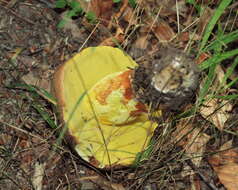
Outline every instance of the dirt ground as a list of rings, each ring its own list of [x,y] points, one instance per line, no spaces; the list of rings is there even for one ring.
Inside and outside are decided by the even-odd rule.
[[[72,152],[66,143],[55,150],[55,144],[61,127],[54,107],[50,102],[20,84],[33,84],[50,92],[50,85],[55,69],[83,48],[91,46],[106,45],[116,46],[113,39],[117,39],[123,48],[139,62],[142,60],[141,55],[156,51],[162,46],[173,39],[173,46],[177,48],[186,48],[188,45],[190,32],[185,32],[178,36],[173,36],[177,33],[176,20],[176,10],[167,8],[163,10],[161,20],[169,25],[165,24],[161,27],[153,27],[151,33],[147,33],[145,28],[130,27],[130,23],[124,12],[126,8],[122,8],[126,3],[113,5],[108,15],[102,13],[106,6],[96,14],[102,19],[100,24],[90,22],[82,16],[77,16],[67,22],[62,29],[56,26],[62,20],[65,9],[54,9],[54,1],[38,0],[4,1],[0,0],[0,142],[0,189],[11,190],[19,189],[30,190],[76,189],[89,190],[103,189],[108,190],[139,189],[147,190],[166,189],[194,189],[198,190],[209,189],[234,189],[238,186],[227,187],[215,167],[211,167],[215,163],[226,162],[226,156],[233,155],[233,159],[229,169],[225,168],[224,173],[233,173],[233,169],[238,169],[238,152],[236,147],[238,142],[237,133],[236,102],[233,101],[229,110],[229,117],[226,124],[232,132],[220,130],[200,115],[195,117],[187,123],[198,126],[195,133],[187,138],[191,140],[200,131],[204,131],[203,136],[198,138],[203,142],[204,150],[194,146],[206,156],[201,158],[199,168],[194,160],[186,159],[182,154],[187,151],[181,148],[187,142],[183,141],[178,147],[171,143],[169,134],[161,139],[159,135],[155,136],[161,146],[156,148],[150,160],[137,168],[127,168],[123,170],[103,171],[93,168]],[[143,11],[138,13],[138,17],[147,11],[146,21],[136,21],[139,27],[152,22],[149,15],[153,13],[156,3],[149,0]],[[190,6],[181,3],[181,23],[189,27],[193,19],[189,20],[187,16],[191,10]],[[41,106],[55,123],[58,128],[52,128],[37,110],[37,105]],[[217,152],[225,143],[231,150],[222,157],[212,157],[212,152]],[[200,23],[194,41],[198,41],[206,24]],[[108,23],[112,14],[117,18],[118,23]],[[231,183],[237,179],[237,174],[230,176],[226,177],[231,179]],[[172,131],[172,123],[169,123],[167,130],[171,130],[170,134],[177,131]],[[238,23],[236,18],[234,30],[238,28]],[[227,142],[231,142],[232,146],[228,146]],[[156,134],[161,134],[160,128]],[[178,126],[183,126],[179,122]]]

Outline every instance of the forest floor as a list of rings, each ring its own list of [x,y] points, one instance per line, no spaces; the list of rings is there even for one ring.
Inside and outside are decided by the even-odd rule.
[[[111,190],[136,189],[150,190],[163,189],[190,190],[223,189],[238,190],[238,146],[237,87],[238,75],[237,71],[238,57],[238,3],[234,0],[215,0],[211,1],[189,0],[139,0],[103,1],[93,0],[89,2],[78,0],[81,4],[67,4],[62,0],[0,0],[0,175],[0,190],[33,189],[37,190],[70,189],[94,190],[99,189]],[[196,110],[190,114],[186,110],[178,114],[171,120],[159,124],[160,128],[155,138],[157,142],[150,156],[135,168],[112,170],[107,172],[91,168],[76,155],[72,154],[70,149],[64,142],[58,149],[54,148],[61,126],[54,107],[51,102],[44,97],[39,89],[43,89],[50,92],[53,73],[57,67],[65,62],[76,53],[87,47],[101,45],[112,46],[121,48],[136,60],[153,52],[159,51],[161,47],[172,47],[184,50],[194,57],[195,62],[201,70],[201,86],[197,93]],[[193,105],[189,105],[187,109],[191,111]]]

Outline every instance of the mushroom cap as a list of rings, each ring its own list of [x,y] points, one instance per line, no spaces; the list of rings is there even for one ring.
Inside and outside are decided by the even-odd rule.
[[[80,156],[94,166],[105,169],[113,167],[122,167],[131,165],[134,162],[137,155],[146,148],[155,129],[156,124],[149,121],[147,114],[146,106],[136,100],[131,87],[131,76],[133,71],[127,68],[133,68],[137,65],[131,58],[118,49],[110,47],[101,46],[88,48],[77,54],[71,59],[57,69],[55,73],[53,82],[54,90],[57,99],[62,121],[67,124],[67,140]]]
[[[159,107],[168,110],[177,110],[190,101],[193,96],[194,96],[199,84],[199,71],[193,59],[186,54],[182,51],[177,49],[171,48],[165,48],[160,51],[153,60],[149,61],[149,63],[140,65],[135,69],[132,82],[134,91],[138,100],[142,102],[151,106],[152,110],[157,110]]]

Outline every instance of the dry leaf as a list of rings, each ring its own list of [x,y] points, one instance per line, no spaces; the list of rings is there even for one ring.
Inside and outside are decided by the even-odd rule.
[[[130,55],[136,60],[138,58],[145,56],[146,53],[144,52],[148,52],[150,49],[149,45],[151,45],[151,43],[149,43],[149,39],[151,39],[151,34],[148,34],[148,27],[146,26],[142,26],[138,32],[138,36],[134,43],[131,44],[131,48],[129,54]]]
[[[210,138],[210,136],[209,136],[204,133],[198,128],[196,128],[195,123],[193,123],[191,119],[182,119],[184,120],[180,120],[179,124],[176,126],[176,130],[173,134],[174,137],[176,142],[178,142],[178,145],[182,146],[185,151],[186,156],[189,157],[195,166],[199,167],[202,159],[203,158],[203,154],[205,150],[205,146]],[[195,190],[200,190],[201,188],[199,179],[195,173],[194,170],[192,170],[190,166],[186,164],[184,164],[181,174],[184,177],[189,177],[191,185],[191,188]]]
[[[219,84],[222,84],[223,80],[225,76],[224,70],[222,69],[221,65],[218,65],[216,68],[216,73],[217,79],[219,82]]]
[[[100,46],[115,46],[123,42],[124,38],[124,34],[123,30],[119,27],[118,26],[115,36],[107,38],[108,39],[103,40],[100,44]]]
[[[195,174],[191,175],[190,175],[191,189],[194,190],[201,190],[201,182],[199,177]]]
[[[169,25],[164,22],[160,22],[160,23],[153,27],[152,30],[155,35],[159,40],[161,42],[168,42],[174,38],[175,34],[171,27]]]
[[[232,106],[230,102],[226,100],[217,99],[215,98],[209,99],[209,97],[205,97],[205,99],[208,99],[201,108],[200,111],[201,115],[206,119],[213,123],[218,129],[222,130],[224,127],[225,122],[229,119],[231,115],[230,113],[232,109]],[[212,88],[213,91],[217,91],[220,87],[225,85],[223,80],[225,75],[223,70],[222,70],[221,66],[217,66],[216,69],[216,79],[213,83]]]
[[[179,124],[175,127],[177,128],[174,134],[177,141],[179,141],[179,145],[182,146],[183,146],[188,157],[190,157],[193,163],[197,166],[199,166],[202,158],[203,153],[205,149],[205,145],[208,141],[210,138],[211,137],[205,134],[206,133],[201,132],[201,130],[195,126],[193,122],[191,122],[191,119],[183,119],[185,120],[181,120]]]
[[[35,190],[41,190],[42,188],[42,182],[44,174],[45,168],[45,163],[39,164],[41,163],[37,162],[35,164],[34,170],[34,174],[32,178],[32,184]]]
[[[238,148],[234,149],[229,149],[232,147],[232,143],[233,142],[229,141],[220,148],[220,152],[214,155],[209,158],[209,162],[212,166],[217,174],[221,182],[227,189],[228,190],[237,190],[238,188]],[[221,150],[226,150],[224,151]]]
[[[233,110],[232,109],[232,105],[227,101],[223,100],[222,101],[215,98],[206,102],[206,105],[202,106],[200,110],[201,115],[206,119],[213,123],[218,129],[223,130],[224,126],[225,123],[230,116],[229,111]]]
[[[196,60],[196,63],[199,64],[200,64],[210,57],[210,55],[206,53],[203,52],[203,54],[202,52]]]
[[[134,47],[141,49],[146,49],[148,45],[148,36],[146,35],[142,36],[139,36],[141,37],[137,38],[135,42]]]
[[[165,16],[176,16],[176,15],[178,11],[179,15],[181,15],[185,17],[186,13],[187,13],[188,7],[186,5],[185,1],[177,1],[177,5],[174,0],[164,0],[162,1],[157,1],[161,4],[162,8],[160,15]]]
[[[25,83],[29,85],[33,85],[46,90],[46,91],[50,92],[50,83],[48,79],[42,78],[38,75],[37,75],[32,72],[28,73],[28,74],[23,76],[22,79]]]
[[[81,5],[83,9],[87,12],[93,12],[96,16],[96,17],[100,19],[104,25],[108,25],[110,22],[112,14],[112,10],[113,2],[112,0],[93,0],[89,1],[81,0],[77,0]]]
[[[13,137],[8,134],[2,133],[0,135],[0,146],[5,145],[7,145],[10,141],[11,143],[12,138]]]
[[[130,7],[126,7],[126,8],[122,14],[123,19],[129,23],[131,25],[136,25],[137,21],[133,12],[133,9]]]
[[[197,166],[199,166],[202,159],[202,156],[205,150],[206,144],[210,138],[210,136],[209,136],[204,133],[202,133],[200,129],[196,128],[189,134],[188,133],[188,137],[189,141],[188,144],[184,147],[188,156],[192,158],[192,162]]]
[[[123,3],[121,7],[119,12],[116,14],[116,18],[119,18],[125,11],[128,6],[128,0],[123,0]]]
[[[189,41],[190,37],[189,36],[189,32],[183,32],[178,36],[178,40],[184,42]]]
[[[192,162],[195,166],[199,167],[202,159],[203,158],[203,154],[205,150],[205,146],[210,138],[210,136],[209,136],[204,133],[198,128],[196,128],[195,123],[190,119],[182,119],[184,120],[180,120],[179,124],[176,126],[176,130],[173,134],[173,136],[180,147],[181,145],[185,151],[185,155],[189,158],[190,158]],[[201,190],[200,184],[200,180],[197,176],[195,172],[191,168],[190,166],[185,163],[183,167],[183,169],[181,173],[181,176],[185,177],[189,177],[191,186],[191,189],[197,190]]]

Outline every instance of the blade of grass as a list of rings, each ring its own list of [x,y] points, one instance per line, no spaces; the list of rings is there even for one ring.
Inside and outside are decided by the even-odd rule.
[[[72,110],[69,115],[69,117],[65,123],[63,128],[56,142],[55,150],[59,145],[60,145],[65,134],[68,128],[69,122],[70,122],[78,107],[81,102],[86,94],[87,94],[86,90],[78,99]]]
[[[9,88],[19,88],[24,89],[28,91],[36,93],[54,105],[58,104],[57,103],[55,97],[47,91],[45,89],[39,88],[33,85],[24,84],[18,83],[16,83],[10,86],[6,86]]]
[[[51,128],[56,129],[57,127],[55,123],[51,118],[49,114],[39,105],[35,104],[33,104],[33,106],[38,112],[42,117],[49,125]]]
[[[218,96],[213,96],[216,98],[226,100],[233,100],[238,98],[238,94],[234,94],[232,95]]]
[[[200,45],[199,52],[200,52],[199,55],[203,49],[206,45],[209,38],[218,20],[223,13],[224,11],[229,5],[232,1],[233,0],[222,0],[218,7],[215,11],[213,16],[212,17],[206,28],[204,32],[204,37],[203,35],[202,41]]]
[[[216,45],[218,46],[214,46],[214,51],[215,55],[217,55],[221,53],[223,51],[224,51],[221,44]],[[218,27],[216,35],[218,38],[222,36],[223,36],[223,32],[222,27],[220,22],[218,22]]]
[[[109,165],[111,165],[111,161],[109,151],[108,153],[107,143],[106,139],[104,135],[103,130],[100,123],[98,118],[97,117],[96,111],[94,109],[93,104],[91,98],[87,92],[86,94],[88,98],[90,107],[92,111],[97,124],[97,126],[100,132],[103,142],[103,143],[105,147],[109,163]],[[81,81],[82,85],[85,90],[86,93],[88,89],[87,88],[83,77],[79,69],[76,65],[76,64],[74,64],[76,70]],[[112,175],[112,169],[111,171],[111,177]],[[77,63],[75,61],[74,61],[74,63]]]
[[[224,77],[221,83],[222,84],[226,84],[228,78],[231,76],[235,69],[238,64],[238,57],[236,57],[234,61],[230,67],[228,67],[227,72],[226,72]]]
[[[224,88],[224,90],[229,88],[238,82],[238,76],[237,78],[231,81],[231,82],[224,86],[223,90]]]
[[[231,81],[227,84],[227,81],[230,76],[231,76],[234,71],[236,66],[237,66],[238,62],[238,57],[236,57],[233,63],[230,67],[228,67],[227,71],[224,75],[224,76],[221,81],[219,87],[217,87],[215,91],[216,91],[216,95],[221,94],[222,94],[229,88],[238,82],[238,77],[235,79]]]
[[[154,145],[155,147],[155,142],[153,141],[151,141],[146,149],[146,150],[143,151],[137,154],[134,162],[132,165],[132,167],[136,167],[139,166],[140,163],[145,160],[149,159],[153,151]]]
[[[229,51],[219,54],[218,54],[205,61],[199,65],[200,69],[202,70],[206,69],[210,67],[211,63],[218,63],[224,60],[234,56],[238,54],[238,49],[233,50]]]
[[[238,39],[238,30],[234,31],[230,33],[217,38],[217,39],[211,42],[208,46],[203,49],[203,53],[204,52],[208,51],[213,50],[219,45],[226,46],[226,44],[230,44],[229,43],[234,41]]]
[[[186,3],[188,3],[194,6],[200,15],[201,10],[201,6],[198,4],[197,3],[195,0],[186,0]]]
[[[216,62],[209,62],[210,68],[209,66],[209,71],[204,84],[199,93],[198,102],[199,103],[195,106],[199,107],[204,101],[204,99],[208,92],[210,87],[212,84],[215,77],[215,71],[217,64]]]

